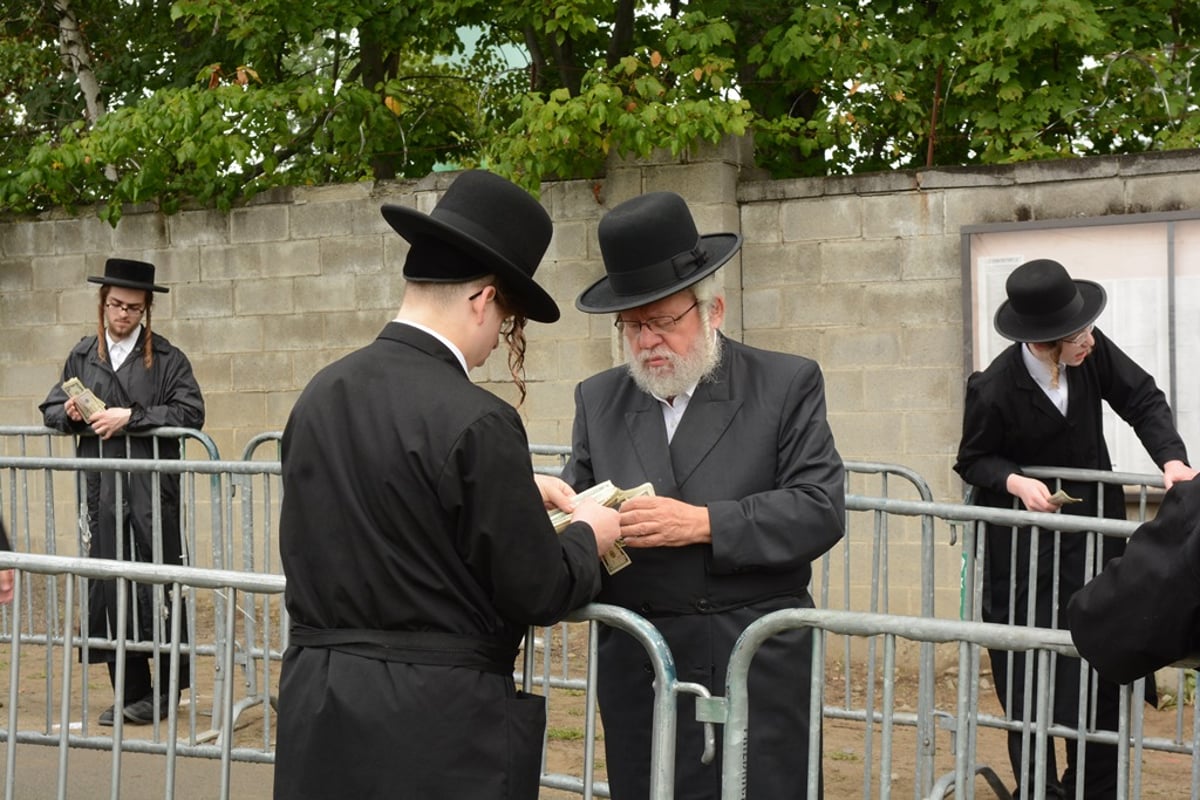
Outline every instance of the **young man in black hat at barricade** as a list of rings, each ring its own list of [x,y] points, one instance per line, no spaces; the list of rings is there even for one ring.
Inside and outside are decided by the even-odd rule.
[[[600,558],[619,535],[617,513],[590,501],[579,505],[572,523],[558,536],[546,512],[550,503],[566,511],[570,489],[557,479],[534,475],[526,434],[516,409],[470,381],[469,370],[482,365],[504,338],[514,379],[522,391],[525,321],[554,322],[559,308],[532,277],[551,238],[551,220],[539,203],[518,186],[486,172],[468,171],[456,178],[430,215],[385,204],[382,215],[411,245],[404,268],[407,283],[401,311],[373,343],[318,372],[297,401],[282,437],[283,498],[280,543],[292,632],[281,675],[274,795],[281,800],[319,798],[536,799],[545,716],[544,699],[516,692],[511,671],[527,625],[550,625],[593,598],[600,585]]]
[[[600,220],[598,233],[606,275],[578,296],[576,307],[588,313],[614,315],[628,363],[591,377],[577,387],[571,459],[563,476],[578,491],[608,479],[623,489],[652,482],[655,495],[629,499],[620,506],[621,536],[632,563],[606,578],[598,601],[624,606],[644,616],[662,632],[672,652],[680,680],[699,683],[722,696],[728,660],[739,634],[752,622],[777,609],[810,608],[811,563],[841,539],[844,529],[844,471],[826,416],[823,378],[817,363],[807,358],[748,347],[719,333],[726,306],[717,270],[739,250],[741,238],[730,232],[700,236],[684,200],[675,193],[655,192],[619,204]],[[761,800],[804,797],[808,767],[809,695],[812,641],[809,629],[797,629],[770,638],[754,658],[749,676],[748,796]],[[609,782],[614,800],[644,799],[648,794],[654,673],[641,646],[623,632],[603,627],[600,634],[599,691]],[[717,798],[720,793],[720,762],[702,765],[703,732],[690,699],[680,701],[675,770],[676,797]]]
[[[1094,325],[1106,304],[1106,291],[1096,282],[1072,278],[1060,262],[1039,258],[1016,267],[1006,281],[1007,298],[996,311],[993,325],[1002,336],[1016,342],[998,355],[986,369],[969,377],[964,405],[963,430],[955,469],[966,483],[976,487],[976,504],[1009,509],[1017,498],[1028,510],[1090,516],[1125,519],[1125,505],[1122,486],[1108,483],[1100,496],[1095,482],[1062,481],[1062,491],[1080,501],[1063,504],[1042,480],[1022,474],[1023,465],[1108,471],[1113,469],[1103,431],[1102,402],[1106,402],[1128,423],[1161,470],[1167,487],[1194,476],[1167,402],[1153,378]],[[989,524],[986,534],[981,616],[985,622],[1026,625],[1030,593],[1037,593],[1032,616],[1037,627],[1067,629],[1067,601],[1084,585],[1088,535],[1039,532],[1036,572],[1030,575],[1031,529]],[[1067,740],[1067,765],[1059,776],[1053,747],[1046,749],[1047,797],[1075,797],[1078,782],[1089,800],[1115,798],[1117,789],[1116,746],[1092,742],[1086,744],[1085,764],[1079,765],[1075,740]],[[997,696],[1011,719],[1021,719],[1026,698],[1024,653],[998,650],[989,651]],[[1053,672],[1053,722],[1074,728],[1078,726],[1080,678],[1079,660],[1059,656]],[[1094,728],[1117,731],[1119,687],[1103,680],[1097,683]],[[1009,755],[1022,798],[1030,796],[1035,761],[1028,753],[1029,777],[1021,777],[1023,731],[1008,732]],[[1102,543],[1104,560],[1120,554],[1124,542],[1108,537]],[[1147,685],[1148,700],[1154,698],[1152,680]]]
[[[155,284],[154,264],[117,258],[107,260],[103,277],[89,277],[87,281],[100,284],[97,333],[82,339],[68,355],[60,381],[40,406],[46,426],[78,435],[77,454],[82,457],[152,459],[156,457],[154,437],[125,437],[123,432],[142,432],[165,426],[198,429],[205,423],[205,403],[186,355],[151,328],[153,296],[170,290]],[[179,475],[117,472],[86,472],[87,520],[83,545],[92,557],[178,565],[185,562],[180,533]],[[170,659],[166,653],[158,654],[158,673],[152,680],[149,653],[126,651],[123,704],[125,720],[139,725],[165,718],[191,680],[185,649],[179,664],[177,693],[170,695]],[[154,642],[152,624],[160,622],[159,643],[171,643],[170,594],[150,585],[133,585],[125,637],[135,641]],[[89,580],[87,635],[111,640],[118,637],[116,580]],[[76,379],[105,405],[96,409],[64,391],[64,382]],[[105,661],[115,688],[116,649],[90,647],[89,659]],[[158,439],[157,458],[178,459],[181,453],[177,438]],[[155,542],[154,479],[159,480],[161,541]],[[100,725],[113,725],[114,706],[100,714]],[[187,617],[180,619],[181,642],[187,642]],[[118,495],[117,477],[122,478]]]

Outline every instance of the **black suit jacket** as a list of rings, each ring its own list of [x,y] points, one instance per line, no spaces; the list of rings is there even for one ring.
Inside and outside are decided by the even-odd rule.
[[[1200,651],[1200,479],[1176,484],[1166,495],[1155,518],[1139,527],[1130,539],[1124,555],[1109,562],[1099,576],[1078,591],[1069,604],[1070,633],[1078,650],[1104,677],[1117,682],[1127,682]]]

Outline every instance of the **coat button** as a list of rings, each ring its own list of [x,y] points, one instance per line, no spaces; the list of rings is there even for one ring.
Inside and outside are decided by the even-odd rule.
[[[712,609],[712,603],[706,598],[701,598],[695,602],[695,608],[702,612],[706,612]]]

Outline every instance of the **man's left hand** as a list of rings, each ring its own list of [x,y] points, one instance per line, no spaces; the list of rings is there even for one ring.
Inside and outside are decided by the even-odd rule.
[[[573,510],[572,499],[576,494],[573,488],[564,481],[557,477],[539,473],[535,473],[534,478],[546,510],[559,509],[570,514]]]
[[[1165,463],[1163,469],[1164,487],[1169,490],[1176,483],[1191,480],[1196,476],[1197,471],[1180,460],[1173,460]]]
[[[642,496],[628,499],[620,507],[621,535],[625,546],[637,548],[658,547],[674,547],[711,542],[711,530],[707,508],[688,504],[672,498],[657,496]]]

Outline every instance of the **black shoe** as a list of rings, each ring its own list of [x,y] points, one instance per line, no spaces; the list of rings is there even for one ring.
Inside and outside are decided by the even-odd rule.
[[[112,727],[114,724],[115,706],[110,706],[99,715],[98,722],[100,726]]]
[[[149,724],[155,721],[154,707],[155,695],[151,694],[124,708],[124,717],[127,722],[140,725]],[[158,720],[166,719],[169,713],[171,705],[166,696],[159,696],[158,701]]]

